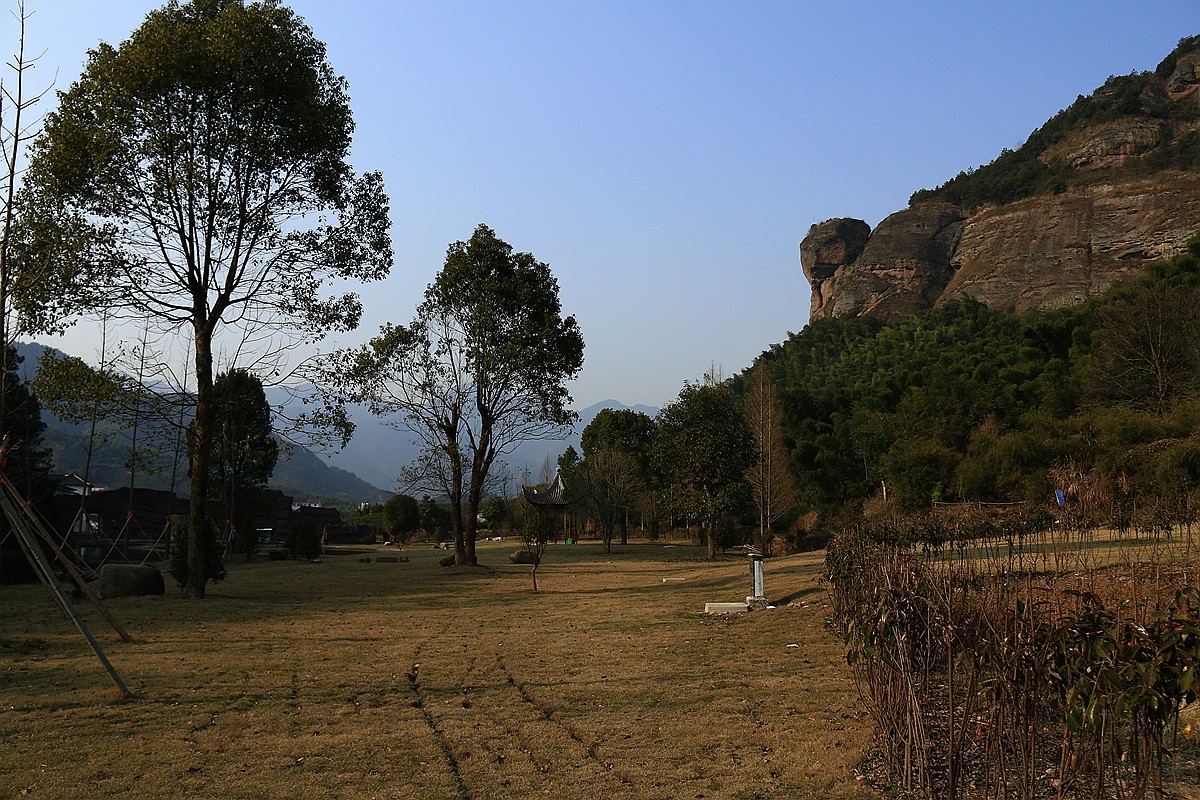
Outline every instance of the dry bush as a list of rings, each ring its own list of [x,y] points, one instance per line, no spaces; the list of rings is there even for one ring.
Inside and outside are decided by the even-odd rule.
[[[838,623],[850,647],[851,660],[864,702],[876,720],[883,782],[923,797],[1035,797],[1049,790],[1063,795],[1141,797],[1175,780],[1194,780],[1196,754],[1178,714],[1200,687],[1200,597],[1196,554],[1185,541],[1166,542],[1155,536],[1123,537],[1090,529],[1051,524],[1015,509],[999,513],[957,508],[926,517],[877,518],[845,532],[827,554],[826,569]]]

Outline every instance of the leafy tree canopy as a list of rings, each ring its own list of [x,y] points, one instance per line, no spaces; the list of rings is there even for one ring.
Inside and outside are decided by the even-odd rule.
[[[744,414],[740,398],[724,383],[689,384],[684,385],[677,399],[662,408],[657,418],[655,458],[658,471],[663,475],[676,507],[711,523],[708,544],[710,558],[715,556],[715,538],[712,532],[717,522],[727,518],[744,506],[746,497],[745,473],[755,459],[755,444]]]
[[[402,541],[406,540],[420,525],[420,510],[418,502],[414,497],[406,494],[395,494],[384,504],[383,513],[390,533]]]
[[[143,24],[119,47],[103,44],[91,52],[83,74],[62,96],[33,146],[18,213],[29,239],[17,250],[27,264],[56,264],[53,299],[39,319],[49,328],[63,315],[92,311],[143,321],[172,337],[185,330],[191,337],[195,400],[187,596],[203,597],[209,466],[213,445],[213,348],[221,331],[241,342],[232,350],[271,368],[283,368],[290,346],[356,327],[362,303],[354,293],[328,294],[344,279],[374,280],[386,275],[392,263],[386,198],[379,173],[355,176],[347,161],[353,125],[345,83],[327,63],[324,46],[292,11],[276,1],[194,0],[170,3],[147,16]]]
[[[279,445],[273,433],[271,407],[266,398],[262,380],[245,369],[234,369],[219,375],[213,384],[217,407],[211,476],[216,485],[239,489],[264,488],[273,473],[279,454]]]
[[[574,417],[565,383],[582,369],[584,342],[574,317],[562,315],[557,283],[548,266],[529,253],[517,252],[485,225],[478,225],[470,239],[450,244],[444,264],[408,327],[388,324],[364,347],[339,354],[329,366],[329,379],[395,427],[414,433],[424,446],[420,458],[404,470],[407,485],[435,492],[449,498],[458,564],[474,564],[478,516],[496,457],[524,441],[560,437]]]

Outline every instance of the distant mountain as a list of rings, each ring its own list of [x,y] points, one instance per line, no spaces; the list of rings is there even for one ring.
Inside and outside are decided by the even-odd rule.
[[[296,496],[320,498],[339,503],[382,502],[393,492],[401,469],[415,459],[420,450],[409,433],[391,428],[359,405],[349,406],[348,412],[357,429],[347,447],[339,451],[319,454],[297,447],[286,448],[291,456],[281,455],[269,485]],[[127,485],[130,479],[128,464],[132,432],[99,422],[95,439],[90,436],[90,423],[68,424],[45,412],[46,438],[52,450],[56,473],[82,473],[87,465],[92,483],[116,487]],[[547,462],[553,471],[560,456],[569,445],[580,451],[581,432],[602,409],[631,409],[654,417],[658,409],[643,405],[628,406],[612,398],[579,410],[579,421],[565,439],[526,442],[501,458],[517,476],[525,471],[536,477]],[[139,431],[139,450],[144,463],[136,475],[137,486],[167,490],[171,485],[171,462],[175,454],[173,431],[145,424]],[[48,350],[63,358],[65,354],[36,343],[18,344],[18,353],[24,357],[23,371],[29,379],[35,375],[39,357]],[[185,493],[188,486],[186,457],[180,453],[174,484],[178,492]],[[153,437],[164,443],[158,456],[150,457],[143,450]],[[284,401],[282,390],[268,390],[268,401],[275,405]],[[89,438],[93,442],[90,466],[86,463]]]
[[[639,404],[632,406],[628,406],[614,399],[609,399],[597,403],[579,411],[580,419],[580,431],[597,416],[600,411],[605,409],[622,410],[632,410],[654,418],[660,410],[654,407]]]
[[[409,434],[387,426],[360,406],[349,408],[350,415],[357,428],[350,443],[344,450],[321,456],[329,463],[356,474],[376,485],[394,487],[401,468],[412,462],[420,450]],[[631,409],[654,417],[658,410],[644,405],[627,406],[619,401],[610,399],[599,402],[579,411],[579,421],[565,439],[524,442],[512,452],[500,457],[516,475],[526,470],[532,475],[537,476],[546,462],[554,469],[558,458],[569,445],[580,451],[581,432],[602,409]]]
[[[161,422],[141,421],[137,435],[139,467],[132,477],[129,464],[134,432],[98,419],[94,437],[90,421],[72,425],[43,410],[43,419],[47,426],[45,439],[51,450],[56,474],[87,473],[91,483],[111,488],[128,486],[132,478],[140,488],[174,489],[183,496],[188,492],[186,453],[181,452],[176,429]],[[298,447],[284,447],[269,485],[288,494],[342,504],[385,501],[391,494],[344,469],[328,464],[315,454]],[[48,351],[62,358],[67,354],[35,343],[18,343],[17,354],[24,358],[22,373],[28,379],[35,377],[39,358]]]
[[[407,432],[397,430],[383,423],[362,405],[351,405],[346,409],[355,426],[355,432],[351,440],[344,449],[335,452],[321,453],[320,458],[327,463],[341,469],[354,473],[373,485],[395,489],[400,469],[414,460],[419,452],[419,447]]]
[[[291,496],[304,498],[313,497],[339,505],[355,505],[362,502],[384,503],[392,494],[366,482],[358,475],[327,463],[319,456],[305,449],[297,447],[281,447],[281,453],[269,484],[270,488],[276,488]]]

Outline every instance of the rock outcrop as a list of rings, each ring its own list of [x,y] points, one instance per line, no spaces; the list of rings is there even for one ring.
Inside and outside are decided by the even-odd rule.
[[[1048,310],[1074,304],[1103,293],[1116,283],[1140,275],[1149,262],[1184,252],[1188,240],[1200,230],[1200,174],[1180,174],[1115,185],[1100,185],[1062,195],[1040,197],[989,208],[967,215],[952,206],[920,206],[888,216],[870,235],[855,260],[837,265],[816,260],[810,240],[821,234],[825,253],[857,246],[857,238],[841,244],[829,240],[829,230],[860,230],[867,227],[863,221],[840,219],[816,225],[801,245],[801,260],[812,289],[811,319],[865,315],[891,323],[929,306],[969,297],[995,308],[1015,311]]]
[[[800,247],[801,264],[811,286],[811,319],[865,315],[890,322],[936,304],[971,297],[992,307],[1015,311],[1048,310],[1081,302],[1141,273],[1149,262],[1183,252],[1189,239],[1200,232],[1200,50],[1173,53],[1155,75],[1129,76],[1142,84],[1128,100],[1131,84],[1112,79],[1093,95],[1096,112],[1083,125],[1059,126],[1036,153],[1035,167],[1048,175],[1040,189],[1012,202],[978,202],[970,207],[927,197],[883,220],[873,231],[861,220],[840,217],[812,226]]]
[[[1200,231],[1200,175],[1181,175],[1109,186],[1097,186],[1065,195],[1037,198],[981,211],[969,218],[954,257],[958,268],[937,301],[974,298],[990,306],[1014,311],[1047,310],[1075,304],[1107,291],[1114,284],[1141,274],[1149,262],[1184,252],[1188,239]]]
[[[165,594],[165,581],[161,572],[153,566],[134,564],[106,563],[100,567],[95,584],[97,595],[102,599],[109,599],[127,596],[139,596],[154,595],[161,596]]]
[[[953,275],[951,260],[961,236],[966,215],[959,209],[946,204],[926,204],[890,215],[862,242],[860,236],[870,228],[861,220],[843,219],[830,221],[814,228],[801,246],[802,263],[812,286],[813,317],[826,316],[868,315],[892,322],[930,305]],[[818,253],[852,253],[856,248],[862,251],[852,260],[835,267],[830,263],[815,260]],[[808,253],[814,254],[812,264],[804,263]],[[813,238],[824,243],[820,248],[814,247]]]

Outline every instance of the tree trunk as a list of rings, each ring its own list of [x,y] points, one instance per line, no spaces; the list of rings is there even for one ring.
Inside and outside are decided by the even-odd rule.
[[[194,326],[197,380],[194,423],[192,431],[191,482],[188,522],[188,563],[187,578],[184,588],[184,596],[191,599],[204,599],[207,580],[207,549],[210,538],[211,523],[207,511],[209,491],[209,468],[212,444],[212,426],[214,417],[213,392],[213,362],[211,346],[211,333],[203,323]]]
[[[463,522],[464,518],[461,493],[451,499],[451,508],[452,524],[455,552],[455,565],[461,565],[466,563],[466,535]]]
[[[466,547],[462,492],[463,472],[461,457],[458,450],[458,442],[454,435],[454,427],[447,430],[450,435],[447,450],[451,463],[451,476],[450,495],[451,521],[455,552],[455,565],[464,565],[466,558]]]
[[[482,481],[477,472],[473,472],[471,484],[468,493],[467,504],[463,514],[464,518],[464,550],[461,557],[456,553],[456,565],[473,566],[477,564],[476,547],[478,528],[478,516],[481,503]]]
[[[712,491],[706,486],[704,489],[705,510],[707,513],[707,520],[703,523],[707,538],[707,555],[709,560],[712,561],[716,559],[716,544],[715,539],[717,515],[715,509],[716,504],[714,500]]]
[[[487,450],[492,437],[486,421],[475,446],[472,458],[471,479],[468,487],[466,508],[463,513],[465,548],[461,555],[456,553],[456,565],[472,566],[477,565],[476,545],[478,529],[478,518],[487,474],[491,466],[491,457]]]

